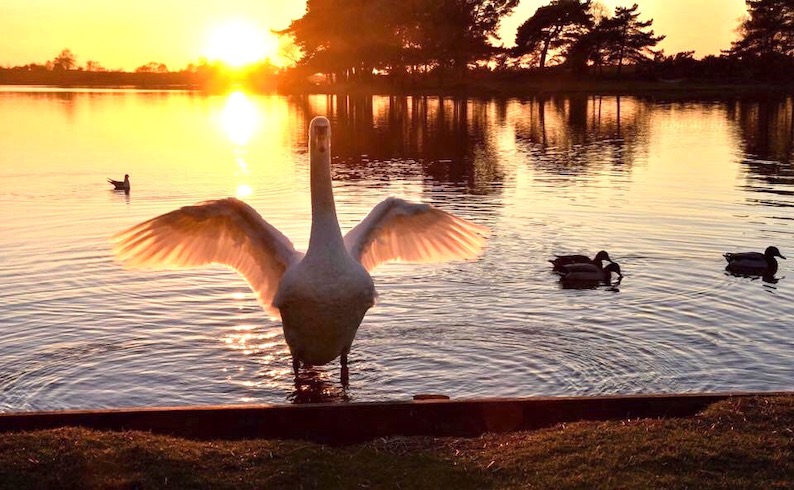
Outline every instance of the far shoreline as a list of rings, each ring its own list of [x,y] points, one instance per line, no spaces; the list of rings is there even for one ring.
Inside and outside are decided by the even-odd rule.
[[[489,80],[477,79],[443,85],[434,84],[400,85],[378,81],[366,84],[337,84],[283,83],[261,86],[231,81],[219,83],[187,83],[172,77],[136,77],[124,80],[90,79],[62,81],[52,79],[32,80],[20,80],[0,72],[0,86],[50,88],[56,90],[82,89],[184,91],[220,94],[242,89],[251,93],[267,95],[328,95],[351,96],[445,97],[498,97],[502,98],[560,96],[626,96],[672,98],[678,99],[691,98],[777,97],[794,95],[794,84],[728,81],[721,82],[683,79],[662,80],[614,79],[531,78],[506,80]]]

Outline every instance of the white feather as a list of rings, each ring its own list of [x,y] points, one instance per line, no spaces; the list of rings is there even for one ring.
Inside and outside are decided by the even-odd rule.
[[[290,240],[268,223],[249,205],[235,198],[227,198],[184,207],[143,222],[114,236],[114,253],[127,267],[169,269],[189,268],[214,263],[223,264],[239,272],[258,296],[263,307],[272,318],[279,318],[279,311],[271,305],[282,276],[287,267],[301,260],[303,254],[295,250]]]
[[[345,245],[350,254],[356,259],[370,272],[380,264],[389,261],[397,261],[418,263],[437,262],[452,260],[465,260],[477,258],[481,253],[489,233],[487,228],[459,218],[428,204],[411,202],[395,197],[390,197],[375,206],[368,216],[346,234],[344,238]]]

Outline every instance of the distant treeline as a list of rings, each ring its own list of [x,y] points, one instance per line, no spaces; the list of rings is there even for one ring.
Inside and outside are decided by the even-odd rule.
[[[517,30],[514,47],[505,49],[496,35],[501,21],[515,9],[519,0],[308,0],[305,15],[278,33],[284,41],[280,57],[294,61],[288,68],[279,68],[266,61],[237,73],[203,60],[174,73],[158,62],[147,63],[133,72],[107,71],[95,60],[78,67],[74,54],[67,49],[42,66],[36,64],[0,69],[0,83],[143,86],[221,88],[231,83],[242,83],[258,90],[311,90],[319,83],[331,88],[381,87],[385,90],[409,91],[413,89],[454,88],[493,82],[520,85],[523,81],[561,79],[596,82],[605,80],[634,81],[691,81],[729,83],[794,83],[794,2],[790,0],[747,0],[747,17],[737,25],[737,40],[719,54],[696,59],[692,50],[669,55],[654,49],[664,37],[652,31],[653,20],[641,20],[640,6],[618,7],[611,13],[603,4],[592,0],[553,0],[537,9]]]
[[[63,50],[56,58],[45,65],[33,64],[8,68],[0,68],[0,84],[76,86],[129,87],[170,89],[179,88],[188,89],[223,90],[232,84],[242,84],[254,89],[265,91],[278,89],[280,77],[277,69],[269,63],[262,63],[250,66],[241,71],[232,73],[219,63],[210,64],[204,61],[197,65],[190,65],[181,71],[170,71],[162,64],[150,63],[131,72],[119,70],[107,70],[96,65],[89,67],[78,67],[70,50]],[[158,66],[156,70],[147,69],[150,66]]]
[[[136,73],[116,71],[99,72],[80,70],[56,71],[29,69],[16,67],[9,69],[0,69],[0,84],[35,85],[84,86],[146,87],[161,88],[188,88],[194,86],[189,79],[179,72],[159,73]]]

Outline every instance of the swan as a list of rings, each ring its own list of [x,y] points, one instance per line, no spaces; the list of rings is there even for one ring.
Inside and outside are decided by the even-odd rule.
[[[727,253],[723,254],[728,263],[726,267],[728,271],[740,274],[756,274],[760,275],[765,274],[774,275],[777,271],[778,267],[778,263],[775,257],[786,259],[775,246],[770,246],[765,249],[764,253],[756,252],[749,252]]]
[[[577,264],[581,263],[588,264],[593,264],[597,265],[599,269],[603,267],[603,261],[607,261],[612,262],[612,261],[607,252],[601,249],[592,259],[584,255],[561,255],[563,256],[556,255],[554,260],[548,260],[553,266],[553,270],[557,271],[561,271],[564,266],[571,264]]]
[[[601,269],[597,264],[589,263],[575,263],[562,266],[560,270],[561,280],[565,282],[610,282],[612,272],[616,274],[620,280],[623,276],[619,264],[615,262],[611,262]]]
[[[309,124],[311,223],[309,244],[305,253],[296,250],[288,238],[262,218],[251,206],[235,198],[218,199],[180,208],[136,225],[115,235],[114,254],[126,267],[183,268],[218,262],[238,271],[247,281],[265,311],[274,319],[280,318],[296,378],[301,365],[323,365],[340,357],[342,383],[346,385],[348,377],[348,357],[356,332],[366,313],[375,303],[376,293],[370,272],[381,263],[397,260],[416,263],[475,259],[481,254],[489,232],[487,228],[460,218],[427,204],[390,197],[376,205],[364,219],[343,236],[337,218],[331,180],[331,132],[329,119],[318,115]]]
[[[129,175],[125,174],[123,181],[119,181],[108,178],[107,181],[114,186],[114,190],[119,190],[130,191],[130,184]]]

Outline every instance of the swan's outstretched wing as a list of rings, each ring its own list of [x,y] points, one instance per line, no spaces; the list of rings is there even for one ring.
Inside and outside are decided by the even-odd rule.
[[[398,198],[390,197],[375,206],[368,216],[346,234],[344,240],[347,249],[369,272],[383,262],[395,260],[407,262],[439,262],[448,260],[476,258],[481,253],[489,232],[487,228],[459,218],[428,204],[414,203]]]
[[[184,207],[136,225],[114,236],[116,256],[125,266],[143,268],[185,268],[214,263],[224,264],[236,270],[243,275],[251,287],[257,294],[262,305],[270,316],[278,318],[278,311],[271,304],[282,276],[288,266],[300,260],[303,254],[296,251],[288,238],[267,222],[249,205],[233,197]]]

